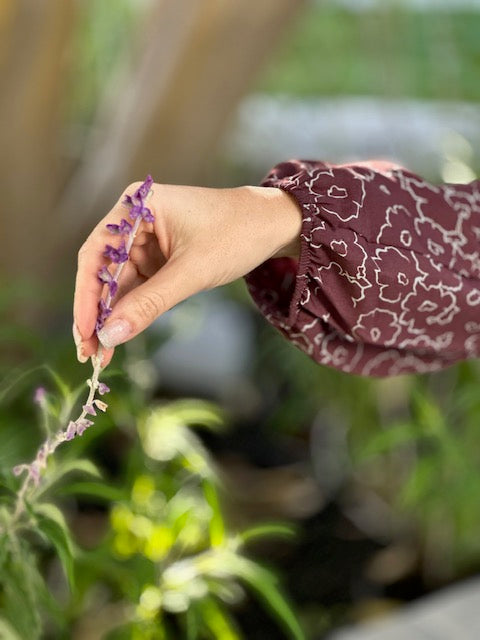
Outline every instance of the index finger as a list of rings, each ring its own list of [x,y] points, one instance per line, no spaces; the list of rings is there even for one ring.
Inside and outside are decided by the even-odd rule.
[[[106,228],[106,224],[118,224],[125,215],[126,208],[122,204],[123,194],[122,197],[112,209],[96,226],[80,249],[78,255],[78,265],[76,277],[73,310],[74,322],[82,339],[86,343],[93,339],[96,345],[95,327],[98,313],[98,306],[104,286],[98,279],[98,271],[109,262],[104,256],[105,245],[111,241],[111,236]],[[86,351],[85,355],[90,355]]]

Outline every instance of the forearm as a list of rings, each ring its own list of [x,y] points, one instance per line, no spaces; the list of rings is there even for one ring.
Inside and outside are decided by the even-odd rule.
[[[400,167],[386,163],[363,163],[341,166],[309,162],[292,162],[278,165],[265,180],[264,185],[283,189],[296,199],[302,211],[301,249],[299,262],[283,261],[265,263],[246,278],[252,294],[268,319],[293,342],[319,362],[347,371],[368,375],[389,375],[402,372],[435,370],[463,358],[476,357],[479,352],[480,324],[475,320],[480,302],[479,266],[476,228],[480,226],[479,184],[434,186]]]

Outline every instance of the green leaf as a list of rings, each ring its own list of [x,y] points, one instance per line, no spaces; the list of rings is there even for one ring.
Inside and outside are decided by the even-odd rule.
[[[239,534],[239,538],[243,544],[253,540],[265,537],[286,537],[291,538],[296,535],[296,528],[290,524],[284,523],[267,523],[252,527],[245,530]]]
[[[400,447],[419,439],[422,435],[417,425],[411,422],[400,423],[390,426],[386,429],[374,435],[360,452],[359,457],[360,461],[375,457],[385,453],[391,452]]]
[[[104,483],[96,482],[90,482],[86,481],[82,482],[71,483],[59,489],[57,494],[64,495],[80,495],[96,497],[108,501],[114,501],[116,502],[128,499],[128,494],[124,490]]]
[[[73,542],[69,530],[62,513],[55,505],[48,503],[43,503],[34,506],[33,510],[37,518],[37,523],[40,530],[56,549],[60,559],[71,589],[73,592],[75,585],[73,556],[74,558]]]
[[[225,640],[242,640],[231,617],[226,609],[222,606],[213,598],[205,597],[194,606],[203,624],[212,634],[214,638]],[[197,636],[191,636],[194,638]]]
[[[0,640],[22,640],[21,636],[17,633],[7,620],[0,618]]]
[[[65,400],[70,399],[71,391],[69,387],[56,372],[47,365],[44,365],[44,367],[47,371]]]
[[[225,541],[225,526],[216,488],[211,482],[204,480],[202,484],[203,492],[206,500],[212,511],[211,517],[209,520],[209,525],[210,543],[212,547],[217,547],[223,545]]]
[[[190,606],[186,612],[185,616],[186,618],[186,640],[198,640],[199,636],[199,627],[194,607]]]
[[[267,569],[248,559],[231,554],[227,567],[249,586],[263,601],[271,611],[286,633],[295,640],[306,640],[305,636],[302,630],[295,614],[284,596],[277,585],[277,579],[275,575]]]
[[[49,466],[49,473],[44,476],[44,480],[35,494],[37,498],[41,495],[45,494],[55,483],[62,479],[68,474],[76,472],[83,473],[98,478],[102,477],[101,473],[94,463],[87,459],[78,459],[63,462],[53,467],[51,471]]]
[[[186,399],[171,403],[166,409],[169,414],[174,416],[186,426],[197,425],[201,425],[215,430],[219,429],[223,426],[224,422],[222,413],[218,406],[213,403],[196,399]]]
[[[2,569],[2,612],[3,616],[22,639],[36,640],[40,637],[42,630],[42,624],[40,612],[41,602],[45,600],[47,589],[42,577],[39,573],[36,564],[36,559],[26,546],[26,543],[17,545],[14,555],[10,555]]]

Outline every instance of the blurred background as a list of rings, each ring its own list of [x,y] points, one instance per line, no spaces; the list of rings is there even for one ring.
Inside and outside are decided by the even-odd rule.
[[[2,401],[0,412],[0,463],[6,467],[29,455],[40,440],[31,396],[43,373],[29,374],[11,391],[13,377],[45,362],[74,384],[86,375],[76,362],[71,337],[71,304],[78,247],[128,183],[151,173],[157,182],[222,186],[257,184],[274,164],[295,156],[339,162],[383,157],[399,162],[433,181],[468,182],[476,178],[480,165],[480,0],[140,0],[0,0],[0,187],[1,197],[0,314]],[[255,547],[252,553],[275,568],[309,638],[328,638],[338,628],[402,610],[405,604],[476,574],[480,567],[480,371],[476,362],[463,363],[442,373],[376,381],[347,376],[315,365],[285,342],[258,316],[242,281],[185,302],[159,320],[146,335],[117,355],[112,366],[120,389],[112,418],[88,443],[87,450],[118,486],[127,482],[121,471],[132,464],[135,412],[147,404],[188,397],[211,401],[228,415],[224,431],[199,435],[221,473],[226,521],[233,528],[272,518],[297,524],[295,540]],[[237,626],[246,638],[281,638],[283,633],[260,607],[247,599],[233,609]],[[101,536],[106,531],[105,506],[89,503],[68,506],[82,544],[93,544],[85,533],[93,517]]]

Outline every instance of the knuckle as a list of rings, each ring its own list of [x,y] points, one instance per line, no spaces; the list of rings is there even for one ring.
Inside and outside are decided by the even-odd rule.
[[[82,244],[82,245],[78,251],[77,258],[79,264],[85,258],[89,250],[88,242],[87,241]]]
[[[166,308],[164,296],[160,292],[152,291],[147,294],[142,294],[137,297],[135,303],[137,315],[143,320],[150,321],[154,319],[162,313]]]

